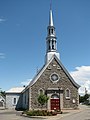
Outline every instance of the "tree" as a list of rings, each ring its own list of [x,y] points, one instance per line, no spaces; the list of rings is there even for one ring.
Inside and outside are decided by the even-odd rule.
[[[84,103],[84,96],[80,96],[79,94],[79,101],[80,103]]]
[[[5,91],[1,91],[1,95],[5,97],[6,94]]]
[[[41,107],[42,109],[44,104],[45,106],[45,102],[46,104],[47,102],[49,98],[50,97],[48,97],[42,93],[42,95],[41,93],[38,97],[38,102],[40,103]]]
[[[89,95],[87,94],[84,95],[84,100],[86,101],[89,97]]]
[[[83,96],[79,96],[79,102],[82,103],[86,104],[88,100],[89,96],[90,95],[86,94]]]
[[[6,94],[4,90],[3,92],[0,87],[0,94],[5,97]]]

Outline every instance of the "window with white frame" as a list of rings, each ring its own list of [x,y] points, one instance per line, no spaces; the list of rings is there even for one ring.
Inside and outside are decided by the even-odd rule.
[[[39,90],[39,94],[44,94],[44,91],[41,87]]]
[[[70,99],[70,90],[67,88],[65,91],[65,95],[66,99]]]
[[[17,103],[17,99],[15,98],[13,98],[13,104],[16,105]]]

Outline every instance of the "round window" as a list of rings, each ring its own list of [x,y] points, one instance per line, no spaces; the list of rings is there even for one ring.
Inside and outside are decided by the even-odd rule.
[[[54,82],[58,81],[59,79],[59,78],[58,74],[54,73],[52,75],[51,73],[50,79]]]

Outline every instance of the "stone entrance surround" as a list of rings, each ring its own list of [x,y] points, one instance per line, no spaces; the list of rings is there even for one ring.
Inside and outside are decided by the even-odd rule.
[[[49,98],[48,103],[47,107],[48,105],[48,110],[51,110],[51,101],[49,100],[51,100],[53,95],[57,95],[58,97],[59,100],[60,98],[60,105],[59,103],[60,107],[59,105],[60,109],[63,109],[63,90],[59,90],[59,88],[48,88],[48,90],[46,90],[47,95]]]

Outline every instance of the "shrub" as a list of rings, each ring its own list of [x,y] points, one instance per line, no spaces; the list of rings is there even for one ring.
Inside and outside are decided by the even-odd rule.
[[[47,102],[49,98],[50,97],[45,96],[47,95],[41,94],[40,94],[37,99],[38,99],[38,102],[41,106],[42,109],[44,104],[45,106],[45,102],[46,104]]]
[[[57,115],[57,112],[53,111],[52,113],[52,111],[42,110],[29,110],[31,111],[26,111],[22,114],[25,114],[29,116],[50,116]]]

